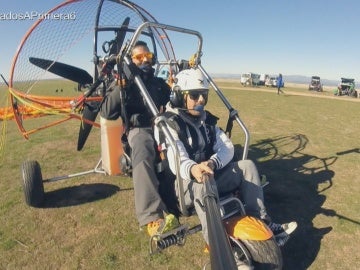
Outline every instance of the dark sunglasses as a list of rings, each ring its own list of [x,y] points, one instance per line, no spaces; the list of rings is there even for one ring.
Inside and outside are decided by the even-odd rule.
[[[208,97],[208,90],[192,90],[190,91],[186,91],[186,95],[187,94],[189,95],[190,99],[194,100],[198,100],[201,94],[206,101],[207,101]]]

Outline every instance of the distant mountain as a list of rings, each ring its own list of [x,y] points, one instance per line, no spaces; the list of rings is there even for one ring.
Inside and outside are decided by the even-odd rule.
[[[284,81],[287,82],[305,84],[309,84],[310,80],[311,82],[311,77],[307,76],[297,75],[284,75]],[[321,78],[321,83],[325,86],[335,86],[335,87],[340,83],[340,79],[339,81],[326,79]]]
[[[209,74],[212,78],[225,79],[239,79],[240,81],[240,75],[242,74],[238,73],[240,74],[235,74],[219,73],[211,73]]]
[[[286,82],[292,83],[307,84],[311,81],[311,77],[307,76],[299,75],[283,75],[283,80]],[[234,79],[239,79],[240,81],[240,74],[231,74],[211,73],[213,74],[209,74],[214,78]],[[340,77],[339,80],[333,80],[325,79],[321,78],[321,81],[324,86],[332,86],[336,87],[340,82]],[[360,88],[360,82],[356,82],[356,88]]]

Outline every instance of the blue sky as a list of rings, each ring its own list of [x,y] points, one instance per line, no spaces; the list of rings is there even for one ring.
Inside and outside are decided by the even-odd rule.
[[[360,10],[360,1],[356,0],[255,0],[248,1],[234,0],[215,1],[203,0],[184,0],[180,1],[158,0],[134,0],[134,2],[143,7],[161,23],[192,29],[201,32],[204,42],[202,64],[209,73],[225,73],[238,74],[249,71],[261,73],[292,75],[303,75],[307,76],[318,75],[325,79],[340,80],[341,77],[355,78],[360,83],[360,36],[358,31]],[[8,79],[11,62],[22,37],[35,21],[27,20],[0,20],[0,32],[2,41],[0,47],[0,72]],[[63,2],[62,0],[33,1],[14,0],[3,2],[0,7],[0,19],[2,14],[10,12],[14,13],[35,11],[40,13],[48,10]]]

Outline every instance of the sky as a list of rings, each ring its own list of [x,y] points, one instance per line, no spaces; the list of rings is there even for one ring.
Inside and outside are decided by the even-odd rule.
[[[356,82],[360,82],[360,37],[359,32],[360,0],[254,0],[249,1],[235,0],[212,1],[208,0],[183,0],[179,1],[161,0],[132,0],[137,4],[142,7],[162,23],[195,30],[201,33],[203,40],[203,51],[202,64],[209,74],[215,73],[238,74],[246,72],[254,72],[258,73],[308,76],[317,75],[324,79],[340,81],[341,77],[355,78]],[[0,47],[0,72],[5,78],[9,78],[9,73],[12,60],[23,36],[35,21],[30,19],[20,20],[6,19],[6,14],[11,13],[37,12],[44,13],[64,1],[58,0],[49,0],[45,1],[33,0],[0,0],[0,33],[2,41]]]

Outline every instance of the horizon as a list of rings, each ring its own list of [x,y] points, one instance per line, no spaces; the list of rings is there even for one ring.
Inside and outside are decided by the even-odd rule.
[[[299,75],[290,75],[282,74],[283,76],[283,80],[286,82],[292,83],[309,84],[311,79],[311,76]],[[240,80],[241,73],[232,74],[230,73],[208,73],[212,76],[210,77],[219,78],[234,78],[239,77],[238,79]],[[338,80],[329,79],[320,77],[321,83],[325,86],[336,86],[341,82],[341,78]],[[360,83],[355,80],[355,84],[356,88],[360,88]],[[276,76],[276,74],[267,74],[271,76],[274,75]],[[316,75],[311,75],[314,76],[318,76]],[[344,78],[346,77],[341,77]]]
[[[318,75],[329,80],[338,80],[342,77],[348,77],[360,82],[360,71],[357,61],[360,57],[360,53],[356,45],[360,42],[360,36],[354,35],[357,31],[357,12],[360,8],[360,2],[354,0],[334,1],[329,2],[324,0],[314,1],[306,0],[299,2],[295,1],[280,1],[270,2],[258,0],[243,2],[230,0],[225,4],[219,1],[209,4],[206,0],[192,1],[190,9],[186,1],[179,3],[174,14],[172,1],[162,0],[153,1],[145,0],[134,0],[133,2],[145,9],[161,23],[192,29],[200,32],[204,40],[203,49],[202,63],[209,73],[223,73],[236,74],[249,70],[255,70],[259,73],[281,74],[302,74],[306,76]],[[59,0],[37,1],[26,1],[14,0],[10,2],[4,2],[0,10],[0,31],[7,40],[0,45],[0,72],[8,79],[13,57],[22,38],[35,21],[31,19],[15,20],[5,18],[7,13],[21,14],[27,12],[35,12],[41,14],[64,2]],[[342,36],[351,37],[351,42],[344,42],[333,33],[341,33]],[[186,47],[185,41],[179,40],[180,47]],[[320,11],[313,15],[309,13],[309,6],[311,10]],[[347,19],[343,20],[339,13],[346,14]],[[240,10],[250,10],[253,12],[243,12],[239,15]],[[203,6],[207,6],[206,13]],[[188,19],[184,19],[184,13]]]
[[[311,76],[299,75],[289,75],[283,74],[283,76],[284,82],[293,83],[297,83],[306,85],[309,84],[310,80],[311,80]],[[242,73],[215,73],[209,72],[209,74],[212,78],[213,79],[239,79],[240,81],[240,77]],[[336,87],[341,81],[341,77],[339,80],[335,80],[324,78],[320,78],[322,84],[329,87],[332,86]],[[67,79],[56,77],[52,78],[42,79],[44,80],[67,80]],[[360,82],[355,81],[355,86],[357,89],[360,88]],[[5,85],[5,83],[1,78],[0,85]],[[276,75],[274,74],[267,74],[270,75]],[[5,79],[8,81],[7,77]],[[316,76],[318,75],[314,75],[312,76]],[[3,74],[0,73],[2,76]]]

